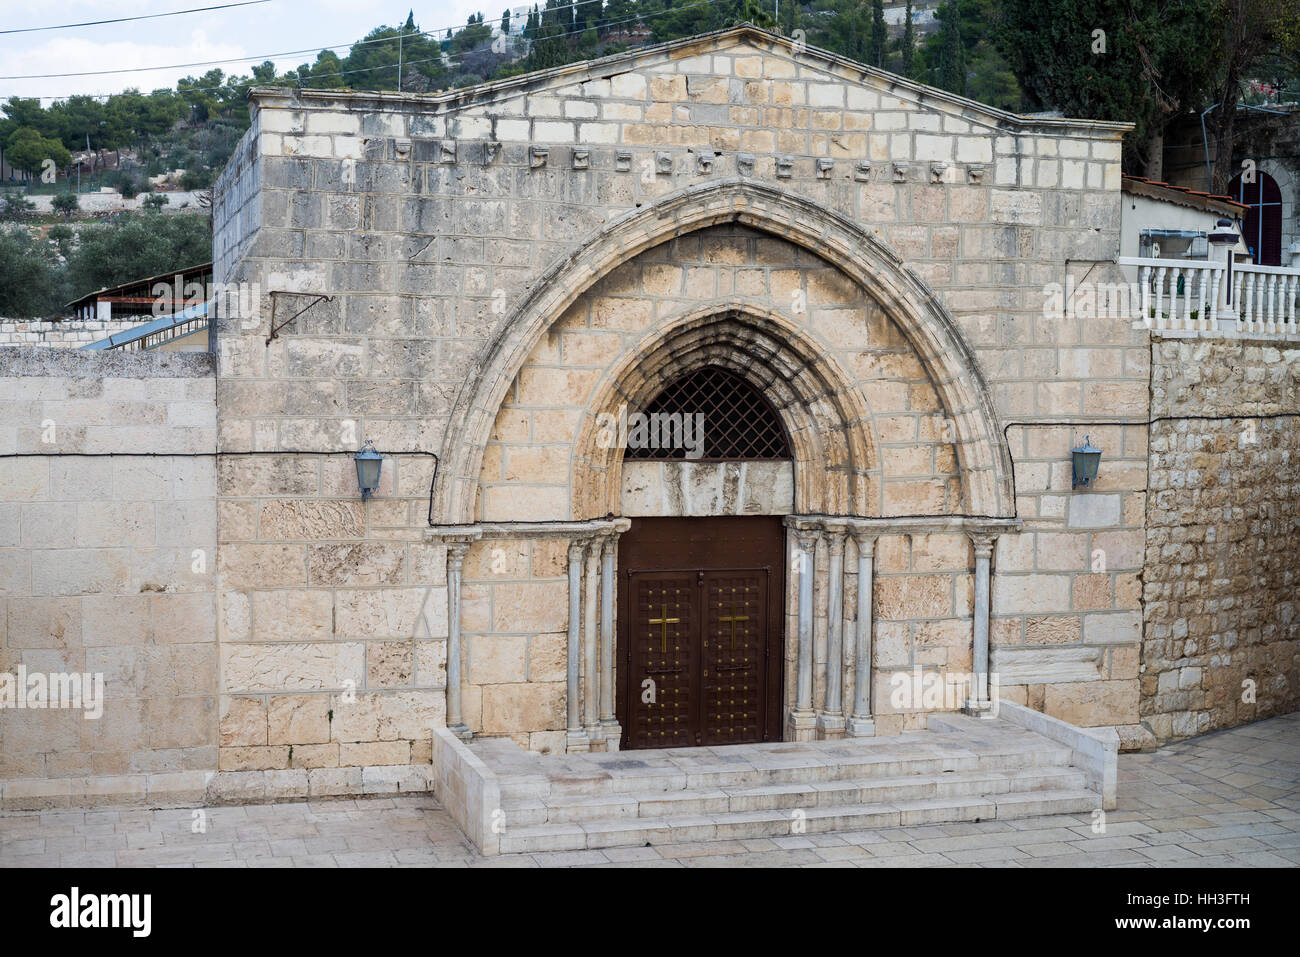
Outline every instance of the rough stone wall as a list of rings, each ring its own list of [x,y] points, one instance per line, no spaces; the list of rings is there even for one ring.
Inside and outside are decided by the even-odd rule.
[[[217,765],[217,653],[215,627],[215,418],[213,360],[208,355],[92,353],[6,348],[0,352],[0,673],[102,673],[104,703],[99,719],[74,709],[0,710],[0,784],[5,808],[63,806],[98,801],[126,803],[202,798],[206,777]]]
[[[529,292],[564,262],[578,262],[601,226],[680,191],[726,177],[763,184],[847,218],[874,233],[932,288],[973,351],[1002,421],[1031,423],[1009,429],[1024,534],[1002,536],[996,558],[993,643],[1029,653],[1069,646],[1093,668],[1021,670],[1024,698],[1084,724],[1133,723],[1137,717],[1138,596],[1132,582],[1141,564],[1145,430],[1089,427],[1099,417],[1147,418],[1146,334],[1121,321],[1045,317],[1043,286],[1088,273],[1081,260],[1108,260],[1118,247],[1120,128],[1103,124],[1012,118],[742,29],[595,65],[579,65],[440,98],[311,91],[253,93],[257,124],[244,143],[258,177],[256,226],[234,211],[251,209],[237,172],[228,171],[216,198],[217,281],[256,282],[262,287],[261,316],[222,320],[219,337],[222,442],[284,452],[273,470],[223,476],[223,538],[242,571],[221,594],[222,616],[250,669],[278,681],[279,668],[328,661],[314,687],[334,693],[360,662],[351,641],[292,642],[301,624],[269,643],[242,610],[269,586],[298,601],[318,587],[310,569],[357,548],[387,553],[400,538],[414,556],[422,517],[398,461],[401,506],[381,495],[365,507],[385,520],[313,532],[311,545],[272,523],[252,524],[249,499],[293,498],[304,508],[333,509],[354,493],[340,470],[329,483],[288,451],[338,451],[344,422],[385,450],[440,450],[456,396],[481,379],[483,348]],[[1071,502],[1068,450],[1087,433],[1104,437],[1108,465],[1098,489]],[[441,585],[440,553],[408,562],[398,579],[369,579],[376,592]],[[547,514],[562,515],[570,464],[537,449],[536,474],[548,476]],[[303,314],[267,345],[271,290],[285,291],[278,308],[296,311],[318,293],[335,297]],[[580,391],[590,358],[551,360],[548,380]],[[482,500],[495,515],[521,518],[512,488]],[[573,444],[572,423],[554,415],[554,434],[533,444]],[[566,610],[525,639],[564,632]],[[600,350],[608,343],[577,334],[568,343]],[[514,401],[535,386],[526,374],[513,384]],[[1093,573],[1092,551],[1107,549],[1106,571]],[[881,456],[909,455],[881,435]],[[522,654],[513,638],[510,677],[518,677]],[[719,262],[704,270],[716,282],[732,266]],[[788,291],[766,278],[773,301]],[[937,510],[955,509],[946,488]],[[580,332],[561,323],[554,338]],[[683,284],[680,299],[700,298]]]
[[[1300,709],[1300,619],[1297,615],[1300,570],[1300,417],[1277,414],[1300,411],[1300,344],[1262,341],[1165,339],[1152,345],[1152,415],[1169,418],[1152,426],[1144,579],[1145,609],[1142,654],[1142,725],[1156,741],[1165,742]],[[1221,419],[1196,419],[1187,416],[1225,416]]]
[[[65,319],[56,321],[44,320],[0,320],[0,348],[14,346],[41,346],[63,348],[78,348],[141,324],[141,319],[133,317],[125,320],[99,320]]]

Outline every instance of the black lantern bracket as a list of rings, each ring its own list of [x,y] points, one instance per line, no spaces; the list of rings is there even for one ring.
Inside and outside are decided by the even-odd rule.
[[[271,325],[270,334],[264,343],[268,346],[276,338],[279,331],[318,304],[332,301],[334,296],[322,294],[298,293],[287,291],[274,291],[270,292],[271,304]],[[275,319],[277,296],[284,295],[316,295],[315,299],[287,319],[277,325]]]

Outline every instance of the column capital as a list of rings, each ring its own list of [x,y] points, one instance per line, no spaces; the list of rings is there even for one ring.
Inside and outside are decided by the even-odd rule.
[[[857,546],[860,555],[873,556],[875,544],[881,533],[877,530],[859,527],[852,527],[850,532]]]
[[[570,563],[581,563],[583,554],[587,548],[589,542],[589,538],[576,538],[571,540],[568,546],[568,559]]]
[[[967,529],[966,533],[973,543],[975,558],[987,558],[991,557],[995,543],[1000,534],[1000,530],[978,529]]]
[[[842,554],[846,543],[848,530],[847,523],[843,522],[828,521],[824,527],[824,533],[826,537],[832,554]]]
[[[447,559],[449,571],[453,567],[459,570],[463,565],[464,560],[471,545],[477,540],[477,536],[455,536],[443,538],[443,543],[447,550]]]
[[[822,533],[820,529],[813,527],[798,527],[793,529],[797,545],[802,550],[810,553],[814,551]]]

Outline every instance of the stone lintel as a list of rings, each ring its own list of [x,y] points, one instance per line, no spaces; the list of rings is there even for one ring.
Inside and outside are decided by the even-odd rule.
[[[991,537],[1021,530],[1023,522],[1020,518],[987,516],[972,517],[943,515],[919,517],[867,517],[808,514],[785,515],[784,525],[797,531],[847,532],[856,536],[875,536],[891,534],[929,534],[946,531]]]
[[[630,528],[631,519],[624,517],[598,520],[562,522],[511,522],[479,523],[468,525],[431,526],[425,532],[425,541],[448,543],[463,539],[469,542],[481,540],[526,538],[533,539],[564,539],[589,538],[623,534]]]

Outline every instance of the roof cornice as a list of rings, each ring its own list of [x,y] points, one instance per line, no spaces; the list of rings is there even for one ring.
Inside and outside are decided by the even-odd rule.
[[[987,123],[1011,133],[1076,133],[1117,139],[1135,127],[1131,123],[1081,119],[1028,116],[1012,113],[866,65],[826,50],[809,46],[748,24],[652,45],[592,60],[582,61],[450,91],[428,94],[273,87],[252,87],[247,96],[261,107],[289,109],[338,101],[380,112],[420,108],[427,112],[441,112],[492,102],[559,85],[609,78],[651,60],[673,60],[704,52],[719,52],[747,41],[757,47],[787,53],[792,59],[916,103],[920,106],[930,105]]]

